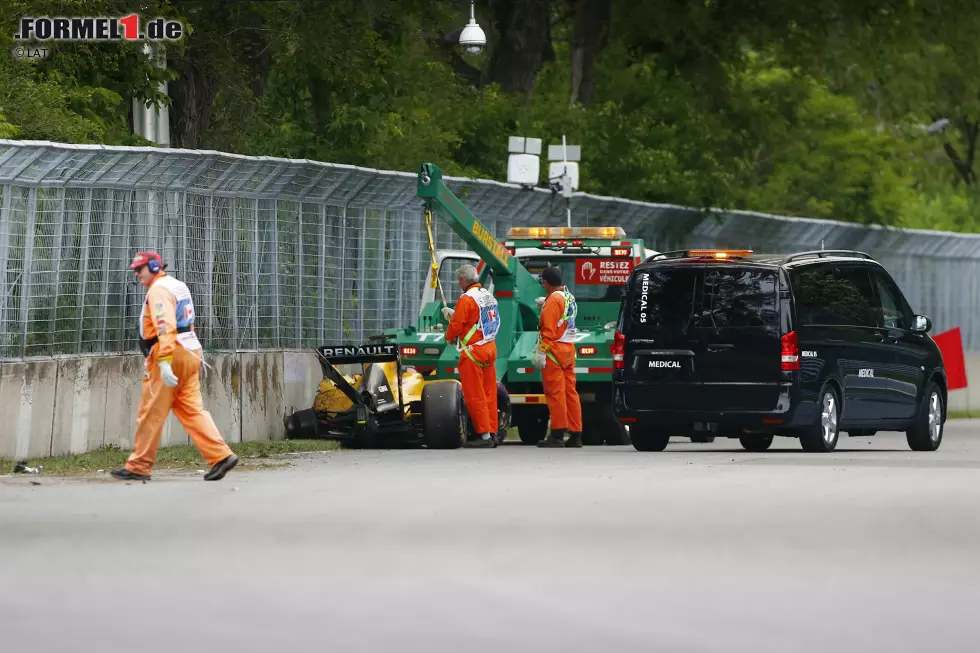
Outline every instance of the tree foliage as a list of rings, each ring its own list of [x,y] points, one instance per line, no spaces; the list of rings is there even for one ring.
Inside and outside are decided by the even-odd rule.
[[[924,3],[895,0],[820,0],[806,4],[775,0],[661,0],[477,0],[477,16],[490,41],[483,55],[465,55],[456,43],[470,5],[459,0],[144,0],[136,3],[119,0],[8,0],[0,10],[2,46],[10,49],[19,16],[109,16],[132,12],[180,18],[192,33],[167,49],[167,69],[155,68],[139,46],[126,43],[57,44],[48,58],[36,63],[0,58],[0,137],[132,144],[132,101],[170,103],[173,146],[310,159],[411,171],[424,159],[440,163],[450,174],[505,179],[508,135],[521,134],[559,143],[562,135],[583,146],[582,190],[634,199],[706,207],[729,207],[867,223],[980,231],[976,156],[980,129],[980,79],[971,73],[980,65],[980,5],[964,0]]]

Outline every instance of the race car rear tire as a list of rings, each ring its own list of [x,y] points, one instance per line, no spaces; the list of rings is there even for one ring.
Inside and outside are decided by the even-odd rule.
[[[426,446],[433,449],[455,449],[464,446],[466,437],[464,418],[464,406],[460,384],[456,382],[429,383],[422,390],[423,436]]]
[[[286,417],[284,421],[285,429],[285,437],[290,440],[303,439],[313,439],[317,437],[319,424],[314,409],[305,409],[294,413]]]

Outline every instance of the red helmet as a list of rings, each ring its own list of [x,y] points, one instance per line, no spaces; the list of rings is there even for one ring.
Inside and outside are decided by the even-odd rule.
[[[160,271],[164,268],[162,260],[159,254],[153,251],[140,252],[136,253],[128,269],[135,270],[146,265],[152,273],[156,273]]]

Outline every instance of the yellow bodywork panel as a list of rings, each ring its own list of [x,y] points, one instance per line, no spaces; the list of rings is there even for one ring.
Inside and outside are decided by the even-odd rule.
[[[373,363],[381,368],[394,395],[394,400],[398,401],[399,393],[403,394],[406,413],[411,402],[420,401],[425,381],[422,375],[413,369],[403,371],[400,384],[394,382],[397,371],[397,366],[395,362]],[[343,412],[352,408],[352,402],[330,379],[324,378],[320,382],[313,408],[318,411]],[[357,374],[352,376],[344,375],[344,379],[359,392],[364,374]]]

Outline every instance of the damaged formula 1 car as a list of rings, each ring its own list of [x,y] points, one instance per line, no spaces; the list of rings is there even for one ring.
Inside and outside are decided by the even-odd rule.
[[[315,350],[324,375],[312,408],[295,412],[285,417],[286,439],[334,439],[351,448],[422,446],[435,449],[451,449],[465,447],[476,435],[462,396],[461,384],[456,380],[427,380],[413,368],[403,369],[398,346],[393,344],[371,344],[356,346],[322,346]],[[498,409],[499,429],[492,445],[497,446],[505,439],[510,423],[511,407],[508,395],[502,384],[498,383]],[[360,373],[344,374],[338,369],[339,365],[360,369]]]

